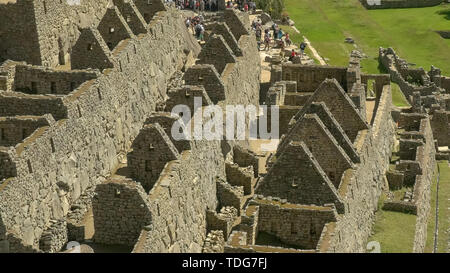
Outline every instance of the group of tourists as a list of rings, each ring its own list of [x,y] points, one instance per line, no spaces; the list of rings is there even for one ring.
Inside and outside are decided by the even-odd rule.
[[[275,23],[269,28],[265,28],[264,31],[260,19],[255,19],[252,23],[252,28],[254,32],[257,40],[258,50],[261,51],[262,44],[264,44],[264,51],[270,50],[271,43],[273,40],[276,47],[280,48],[280,55],[284,60],[285,54],[285,48],[291,46],[293,43],[290,37],[289,33],[284,33],[282,29]],[[307,45],[304,41],[300,45],[300,56],[304,56],[304,50],[306,49]],[[293,61],[293,59],[299,54],[293,48],[289,57],[289,61]]]
[[[204,25],[204,19],[202,15],[197,15],[199,16],[189,17],[185,20],[186,27],[191,29],[195,36],[197,40],[202,41],[204,40],[204,34],[205,30]]]
[[[235,0],[234,2],[232,1],[227,1],[226,7],[229,8],[236,8],[242,11],[247,12],[252,11],[256,11],[256,9],[257,7],[255,2],[254,1],[242,0]]]
[[[174,4],[178,9],[182,10],[186,9],[190,9],[198,12],[209,11],[213,12],[218,11],[219,5],[218,0],[165,0],[166,4],[170,5]],[[225,0],[225,8],[236,8],[242,11],[248,12],[249,11],[255,11],[257,7],[255,2],[246,0],[233,0],[235,1]]]
[[[188,9],[190,9],[198,12],[203,11],[218,11],[218,0],[172,0],[175,4],[176,7],[181,10]]]

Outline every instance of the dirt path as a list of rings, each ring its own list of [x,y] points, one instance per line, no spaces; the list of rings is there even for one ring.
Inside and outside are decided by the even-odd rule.
[[[372,119],[373,119],[375,114],[375,110],[376,102],[373,100],[367,100],[366,103],[366,118],[368,123],[371,124],[372,124]]]
[[[317,50],[313,47],[308,39],[304,36],[303,37],[303,38],[305,42],[308,46],[313,54],[314,58],[318,60],[321,65],[327,65],[324,59],[318,54]],[[299,34],[300,34],[300,31],[294,26],[292,26],[293,29]]]
[[[308,39],[304,36],[303,37],[305,42],[308,46],[313,54],[314,58],[318,60],[321,66],[322,65],[327,65],[324,59],[318,54],[317,50],[313,47]]]

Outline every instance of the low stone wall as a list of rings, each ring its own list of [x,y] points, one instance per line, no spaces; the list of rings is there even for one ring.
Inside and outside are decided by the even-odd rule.
[[[255,178],[258,177],[259,169],[259,159],[257,155],[251,151],[236,145],[236,146],[233,147],[233,161],[241,167],[244,167],[253,166],[254,176]]]
[[[205,244],[204,244],[202,252],[205,253],[224,253],[225,242],[224,238],[223,231],[219,230],[214,230],[209,233],[208,234],[205,240]]]
[[[226,163],[226,171],[227,179],[228,183],[229,183],[234,186],[242,186],[244,191],[244,195],[247,195],[252,193],[252,186],[254,179],[253,173],[253,168],[254,167],[250,166],[246,168],[243,168],[236,164]]]
[[[335,67],[312,65],[288,64],[282,65],[282,81],[297,81],[297,92],[314,92],[325,79],[336,79],[344,89],[347,89],[347,68],[343,67]]]
[[[360,0],[360,1],[365,8],[370,9],[384,9],[407,8],[414,8],[429,7],[438,5],[446,1],[442,0]]]
[[[242,186],[236,187],[237,186],[232,186],[225,181],[221,180],[216,181],[217,192],[217,196],[219,204],[220,207],[230,206],[235,208],[240,216],[240,212],[242,204],[241,205],[244,194],[244,191]]]
[[[207,230],[210,231],[214,230],[218,230],[222,231],[225,238],[228,238],[234,223],[238,216],[237,209],[233,207],[222,207],[220,212],[213,211],[209,209],[206,214]]]
[[[67,94],[75,90],[83,83],[89,80],[97,78],[99,75],[98,71],[78,71],[74,70],[70,71],[56,71],[49,69],[27,65],[16,65],[15,70],[16,68],[13,89],[18,92],[22,92],[32,94]]]
[[[40,239],[40,249],[45,252],[56,253],[54,252],[59,252],[62,248],[68,241],[67,222],[64,220],[51,221],[51,226],[44,231]]]
[[[404,213],[417,215],[417,207],[414,203],[410,202],[402,201],[385,201],[383,206],[383,210],[394,211]]]
[[[2,92],[0,95],[0,117],[22,115],[20,116],[29,115],[40,116],[51,113],[53,117],[56,120],[67,118],[68,114],[67,107],[63,103],[63,98],[54,96],[35,95],[25,96],[19,93],[13,92]]]
[[[336,210],[332,207],[306,206],[290,204],[272,200],[271,198],[258,198],[253,200],[251,204],[259,206],[258,222],[258,232],[266,232],[275,236],[285,243],[291,245],[295,245],[303,249],[315,249],[325,224],[329,222],[333,222],[337,220],[337,215]]]

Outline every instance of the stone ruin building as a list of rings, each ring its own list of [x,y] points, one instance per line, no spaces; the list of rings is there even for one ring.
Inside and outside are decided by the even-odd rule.
[[[13,20],[0,26],[0,248],[3,252],[63,252],[68,242],[76,241],[95,249],[114,249],[133,253],[178,252],[365,252],[382,188],[406,183],[418,185],[413,204],[400,205],[414,210],[426,224],[427,208],[421,205],[427,197],[434,158],[433,122],[441,118],[435,113],[448,111],[449,102],[431,91],[410,91],[414,111],[398,113],[391,104],[390,75],[366,75],[360,71],[360,55],[353,51],[347,67],[292,64],[272,65],[271,86],[265,96],[265,104],[279,106],[279,126],[281,138],[274,152],[254,152],[249,141],[205,140],[176,140],[170,130],[180,117],[170,113],[175,105],[186,104],[193,113],[211,105],[259,105],[261,63],[248,15],[229,8],[206,18],[206,44],[200,45],[188,31],[181,12],[163,4],[163,0],[86,0],[75,6],[55,0],[19,0],[0,5],[0,20]],[[398,126],[405,128],[400,141],[402,160],[395,170],[389,170],[389,162],[397,139],[396,130]],[[449,81],[434,68],[425,84],[445,89]],[[194,97],[202,97],[202,107],[195,109]],[[421,251],[424,236],[417,243],[417,251]],[[434,94],[436,102],[423,98]]]
[[[418,113],[426,114],[430,116],[433,135],[437,142],[436,145],[441,148],[438,153],[438,159],[450,160],[450,151],[447,149],[450,145],[450,77],[442,76],[440,69],[433,66],[428,72],[421,68],[411,68],[409,63],[398,56],[392,48],[384,49],[380,47],[379,56],[380,62],[390,74],[392,81],[398,84],[402,92],[412,107],[409,109],[402,109],[401,112]]]

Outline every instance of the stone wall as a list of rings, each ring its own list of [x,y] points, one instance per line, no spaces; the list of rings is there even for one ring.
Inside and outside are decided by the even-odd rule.
[[[64,220],[59,220],[57,221],[50,221],[50,226],[43,232],[39,242],[41,251],[43,251],[52,253],[59,252],[68,241],[68,237],[67,222]]]
[[[216,183],[217,192],[217,196],[219,207],[223,207],[230,206],[236,208],[239,216],[240,214],[241,208],[244,195],[244,190],[242,186],[232,186],[225,181],[219,180]]]
[[[68,113],[67,106],[65,106],[61,97],[42,95],[30,95],[26,96],[18,93],[10,92],[2,92],[0,95],[0,117],[13,116],[25,116],[29,115],[36,116],[41,116],[47,114],[51,114],[54,119],[58,120],[62,119],[67,118]]]
[[[347,68],[322,66],[314,65],[286,64],[282,66],[282,80],[287,81],[297,81],[297,92],[314,92],[325,79],[336,79],[340,84],[343,88],[347,89]]]
[[[325,224],[329,222],[333,222],[337,220],[337,214],[333,207],[326,207],[304,206],[277,202],[266,199],[255,199],[251,204],[259,206],[258,222],[258,232],[265,232],[273,235],[280,239],[283,243],[290,245],[294,245],[302,249],[315,249]]]
[[[391,93],[390,86],[388,85],[383,88],[376,112],[373,127],[369,130],[364,130],[359,133],[357,138],[354,143],[356,151],[360,157],[360,163],[356,164],[355,168],[347,170],[343,177],[343,180],[338,190],[339,194],[345,203],[345,212],[333,228],[327,229],[321,246],[325,245],[329,246],[320,250],[324,252],[365,252],[368,238],[371,232],[378,200],[385,182],[385,173],[389,166],[389,160],[395,137],[394,125],[391,118]]]
[[[151,228],[147,231],[142,231],[138,242],[135,246],[133,252],[201,252],[207,233],[207,220],[206,216],[207,210],[217,210],[216,179],[225,179],[224,161],[222,155],[219,141],[195,141],[191,144],[192,150],[183,152],[180,159],[169,163],[163,171],[159,179],[148,195],[152,214]]]
[[[150,205],[147,199],[147,195],[141,185],[131,180],[109,180],[104,183],[97,185],[95,192],[96,194],[93,200],[93,206],[94,224],[95,230],[94,239],[96,243],[125,245],[132,246],[136,243],[142,229],[146,226],[151,224],[152,218]]]
[[[1,25],[7,27],[3,32],[5,36],[3,40],[8,41],[4,50],[7,50],[6,58],[26,61],[31,64],[49,66],[55,66],[59,64],[66,64],[70,62],[69,56],[71,47],[75,44],[79,36],[79,32],[78,28],[82,28],[92,25],[96,25],[103,16],[109,1],[105,0],[98,1],[94,0],[82,1],[80,5],[70,5],[65,1],[54,0],[36,1],[20,0],[15,4],[0,5],[0,17],[5,19],[7,23]],[[28,31],[25,35],[24,31]]]
[[[17,174],[17,170],[15,160],[15,152],[13,148],[11,147],[8,148],[4,147],[0,147],[0,161],[1,165],[0,172],[0,181],[1,181],[8,178],[15,177]]]
[[[128,154],[128,167],[132,176],[136,181],[140,182],[146,191],[149,192],[158,179],[166,164],[170,161],[178,159],[180,157],[179,152],[163,129],[158,123],[145,125],[144,127],[134,141],[132,146],[133,150],[132,152]]]
[[[444,126],[442,125],[449,124],[450,124],[449,114],[445,111],[440,110],[438,111],[434,111],[432,119],[431,117],[431,122],[433,130],[433,134],[436,140],[437,140],[438,146],[450,146],[450,125],[448,126]]]
[[[338,212],[342,213],[343,207],[344,206],[337,192],[335,187],[320,166],[304,142],[297,142],[291,141],[285,148],[281,154],[275,161],[262,181],[260,181],[255,191],[257,194],[261,194],[268,197],[273,196],[288,200],[287,202],[298,204],[312,204],[320,206],[332,203],[336,205]]]
[[[120,12],[116,6],[107,9],[106,12],[101,20],[98,25],[97,28],[107,45],[111,51],[122,41],[133,37],[133,34],[131,30],[125,20],[120,13]]]
[[[255,178],[258,177],[259,169],[259,159],[257,155],[251,151],[243,148],[239,146],[234,146],[233,149],[233,161],[241,167],[244,167],[253,166],[254,176]]]
[[[54,121],[52,115],[48,115],[39,117],[28,116],[4,117],[0,117],[0,146],[14,146],[19,143],[25,140],[29,136],[34,133],[37,129],[41,127],[50,126]]]
[[[32,1],[24,0],[19,0],[14,3],[0,4],[0,40],[2,41],[0,45],[0,62],[9,59],[20,61],[27,61],[28,63],[41,64],[41,56],[35,15],[34,4]]]
[[[94,71],[90,72],[86,71],[55,71],[50,69],[27,65],[15,65],[15,71],[14,83],[13,87],[14,91],[32,94],[58,94],[63,95],[68,94],[78,88],[84,82],[97,78],[98,74]]]
[[[223,232],[220,230],[215,230],[210,232],[205,240],[205,243],[203,247],[202,253],[224,253],[224,249],[225,243]]]
[[[230,184],[234,186],[243,187],[244,195],[247,195],[252,193],[253,184],[255,179],[254,174],[253,167],[251,166],[245,168],[241,167],[237,164],[226,163],[226,172],[227,180]]]
[[[360,0],[360,1],[365,8],[370,9],[384,9],[407,8],[414,8],[429,7],[438,5],[446,1],[442,0],[380,0],[380,4],[370,4],[370,0]]]
[[[418,148],[416,156],[416,160],[418,160],[422,168],[422,174],[417,176],[413,194],[413,201],[417,206],[417,210],[416,231],[413,252],[423,252],[425,247],[427,235],[427,225],[429,217],[431,203],[431,189],[435,166],[435,154],[436,154],[432,130],[429,119],[427,117],[426,119],[422,119],[419,131],[424,134],[425,141],[424,145]]]

